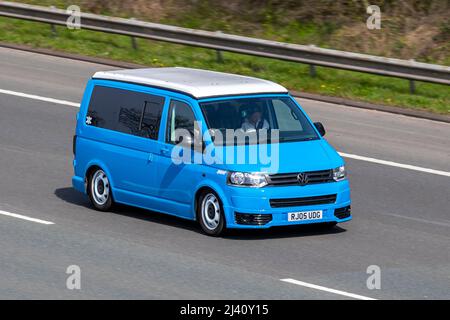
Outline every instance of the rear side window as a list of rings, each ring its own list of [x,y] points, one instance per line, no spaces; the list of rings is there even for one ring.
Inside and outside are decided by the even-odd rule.
[[[165,98],[144,93],[102,86],[95,86],[91,98],[86,119],[86,124],[98,127],[153,139],[157,140],[159,130],[161,115]]]

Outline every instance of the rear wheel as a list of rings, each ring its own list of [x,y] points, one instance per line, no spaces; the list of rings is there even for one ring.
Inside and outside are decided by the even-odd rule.
[[[108,178],[105,172],[101,169],[97,169],[89,176],[88,181],[88,186],[87,190],[88,192],[89,198],[93,206],[98,210],[103,211],[107,211],[111,208],[113,203],[112,199],[112,195],[110,183]]]
[[[213,236],[218,236],[224,231],[225,227],[225,221],[223,209],[220,199],[215,192],[211,191],[204,191],[200,196],[198,200],[197,211],[197,218],[203,231],[208,235]]]

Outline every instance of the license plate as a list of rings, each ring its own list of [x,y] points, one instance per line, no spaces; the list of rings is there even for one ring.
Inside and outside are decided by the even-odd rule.
[[[322,219],[323,214],[323,210],[316,210],[314,211],[313,211],[292,212],[288,213],[288,221],[305,221],[318,220]]]

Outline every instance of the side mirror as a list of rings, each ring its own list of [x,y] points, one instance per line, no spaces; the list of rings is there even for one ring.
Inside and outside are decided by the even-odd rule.
[[[314,124],[316,128],[320,134],[321,136],[325,136],[326,132],[326,131],[322,123],[320,122],[315,122]]]

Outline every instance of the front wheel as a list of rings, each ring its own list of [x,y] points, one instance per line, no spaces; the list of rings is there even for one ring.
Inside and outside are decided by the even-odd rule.
[[[98,169],[92,173],[88,179],[88,186],[87,190],[88,192],[89,198],[93,206],[98,210],[103,211],[107,211],[111,208],[113,203],[112,199],[112,195],[110,183],[108,178],[105,172],[101,169]]]
[[[199,203],[197,211],[197,215],[200,225],[202,229],[207,235],[214,236],[218,236],[224,231],[225,227],[225,221],[223,209],[221,202],[217,194],[212,191],[207,191],[202,194],[199,198]]]

